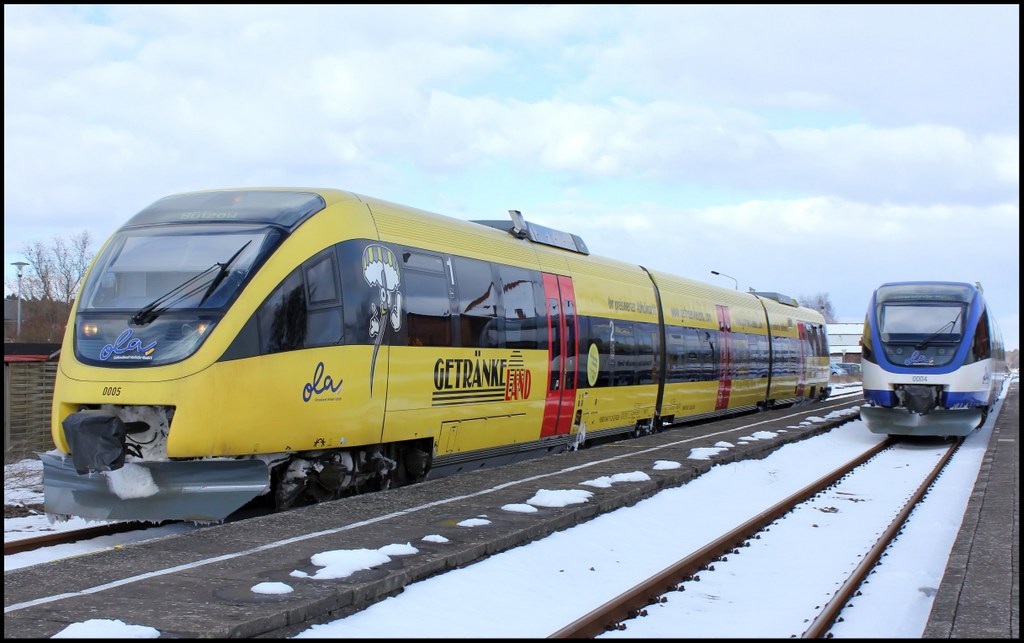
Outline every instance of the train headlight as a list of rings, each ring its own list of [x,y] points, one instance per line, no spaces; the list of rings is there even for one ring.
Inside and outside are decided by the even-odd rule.
[[[88,322],[87,323],[83,323],[81,329],[82,333],[85,337],[92,338],[96,337],[98,335],[99,331],[98,325],[96,323]]]
[[[202,337],[210,326],[209,322],[203,321],[199,321],[194,324],[188,323],[182,324],[181,329],[181,334],[183,338],[195,334],[197,339]]]

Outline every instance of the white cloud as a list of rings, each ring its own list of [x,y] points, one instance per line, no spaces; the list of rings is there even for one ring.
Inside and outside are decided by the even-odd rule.
[[[136,211],[168,193],[212,187],[282,185],[340,187],[463,218],[493,218],[516,206],[532,219],[583,233],[592,250],[701,278],[715,268],[759,287],[861,298],[880,280],[909,275],[980,275],[997,308],[1014,315],[1019,307],[1019,6],[913,6],[411,6],[5,5],[5,263],[18,260],[22,244],[89,229],[102,240]],[[852,305],[836,307],[841,315],[858,316]]]

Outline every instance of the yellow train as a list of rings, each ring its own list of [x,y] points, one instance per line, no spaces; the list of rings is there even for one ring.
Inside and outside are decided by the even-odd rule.
[[[570,449],[610,436],[649,433],[675,423],[828,396],[828,348],[823,316],[777,293],[743,293],[589,254],[581,237],[528,222],[517,210],[501,221],[464,221],[340,190],[274,188],[205,191],[165,197],[136,214],[105,243],[83,282],[64,340],[54,393],[52,433],[57,449],[43,455],[46,512],[97,519],[219,521],[259,496],[280,509]]]

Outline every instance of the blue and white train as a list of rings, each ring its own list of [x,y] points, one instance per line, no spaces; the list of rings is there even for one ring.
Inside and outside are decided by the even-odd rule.
[[[985,301],[980,284],[930,281],[884,283],[873,292],[866,315],[862,343],[862,369],[864,401],[860,416],[870,431],[881,434],[923,436],[965,436],[982,424],[998,398],[1007,372],[1004,346],[999,328]]]

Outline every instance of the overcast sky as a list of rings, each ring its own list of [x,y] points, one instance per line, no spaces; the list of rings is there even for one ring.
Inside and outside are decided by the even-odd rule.
[[[590,5],[350,6],[4,5],[4,221],[5,293],[11,292],[24,245],[90,231],[96,247],[137,211],[170,193],[210,188],[265,186],[336,187],[465,219],[497,219],[518,208],[528,220],[582,235],[592,252],[726,286],[751,287],[797,297],[827,294],[840,321],[860,321],[874,287],[888,281],[923,279],[981,282],[1010,349],[1019,346],[1019,5],[837,6],[640,6]]]

